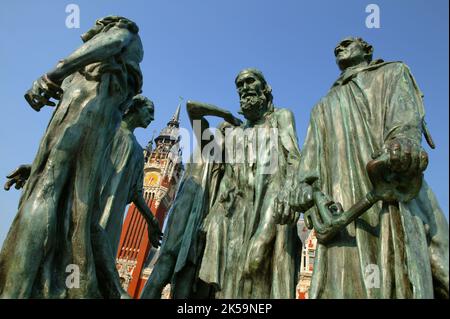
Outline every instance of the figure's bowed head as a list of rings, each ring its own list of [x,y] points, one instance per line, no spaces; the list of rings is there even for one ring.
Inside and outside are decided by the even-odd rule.
[[[125,113],[123,119],[127,122],[131,124],[134,128],[139,127],[143,128],[147,128],[150,123],[154,120],[154,103],[149,99],[141,95],[136,95],[132,100],[129,107]]]

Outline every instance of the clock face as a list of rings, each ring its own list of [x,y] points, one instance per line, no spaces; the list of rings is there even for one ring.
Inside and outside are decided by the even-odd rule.
[[[158,184],[160,179],[160,177],[159,173],[155,172],[150,172],[145,176],[144,183],[147,186],[154,186]]]

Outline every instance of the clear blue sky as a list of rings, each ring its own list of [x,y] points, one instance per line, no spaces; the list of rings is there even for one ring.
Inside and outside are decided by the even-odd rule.
[[[333,50],[338,41],[348,35],[362,36],[375,47],[374,57],[389,60],[401,60],[409,65],[425,96],[427,121],[437,146],[437,150],[429,150],[430,164],[425,175],[448,219],[449,169],[449,90],[448,0],[384,0],[307,1],[287,0],[268,1],[258,0],[191,0],[39,1],[10,0],[2,2],[0,14],[0,55],[2,114],[0,118],[0,175],[4,176],[19,164],[32,162],[40,140],[53,110],[49,107],[36,114],[26,103],[22,96],[33,81],[80,45],[80,35],[92,26],[97,18],[112,14],[127,16],[138,23],[145,51],[142,67],[144,75],[144,94],[154,100],[156,107],[156,119],[147,130],[140,129],[135,132],[142,145],[146,144],[155,129],[159,131],[166,123],[176,108],[179,97],[213,103],[230,109],[235,113],[238,109],[238,98],[234,85],[234,79],[239,70],[245,67],[256,67],[262,70],[272,87],[276,105],[290,108],[295,114],[298,137],[301,146],[305,136],[311,108],[325,94],[339,73],[334,61]],[[8,192],[0,189],[0,245],[15,215],[20,192],[14,189]],[[379,4],[381,12],[381,29],[369,29],[365,27],[366,6],[371,3]],[[65,7],[71,3],[79,4],[81,22],[80,29],[68,29],[65,25],[66,16]],[[181,116],[182,125],[189,127],[184,107]]]

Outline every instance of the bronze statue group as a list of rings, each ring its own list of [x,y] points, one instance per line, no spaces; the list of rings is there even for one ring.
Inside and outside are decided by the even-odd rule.
[[[0,298],[127,298],[115,266],[115,256],[126,204],[133,202],[147,221],[150,241],[155,248],[161,245],[158,259],[140,298],[160,298],[162,289],[170,282],[172,298],[295,298],[301,247],[296,224],[302,212],[307,225],[317,233],[318,245],[309,298],[449,298],[448,267],[448,223],[433,193],[422,177],[428,163],[427,153],[421,145],[423,135],[432,149],[434,144],[424,120],[425,114],[421,91],[406,65],[400,62],[387,62],[372,59],[373,47],[360,38],[346,38],[338,44],[334,52],[341,74],[329,91],[312,110],[306,138],[301,149],[298,144],[293,113],[288,109],[275,107],[271,88],[261,71],[252,68],[241,70],[235,80],[244,122],[225,109],[210,104],[188,101],[187,110],[197,141],[197,150],[192,154],[171,209],[164,236],[143,198],[143,151],[133,133],[135,128],[148,126],[153,119],[154,107],[150,100],[141,95],[143,49],[137,25],[125,17],[110,16],[97,20],[94,27],[82,36],[83,45],[32,84],[24,97],[36,111],[59,100],[32,164],[21,166],[9,176],[5,189],[23,187],[17,213],[0,253]],[[211,145],[201,138],[205,130],[210,130],[208,115],[224,119],[215,132],[213,143],[220,150],[242,155],[241,161],[215,161],[203,155]],[[233,143],[226,143],[229,130],[255,131],[259,145],[273,145],[254,150],[246,135],[237,135]],[[77,265],[81,279],[76,287],[66,285],[68,265]],[[377,283],[367,280],[367,267],[377,268]]]

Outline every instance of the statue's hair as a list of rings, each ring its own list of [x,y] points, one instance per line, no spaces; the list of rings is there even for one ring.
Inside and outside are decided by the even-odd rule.
[[[150,105],[154,108],[154,104],[153,101],[142,95],[138,94],[132,98],[128,107],[123,116],[124,117],[125,117],[134,113],[138,112],[141,107],[145,105]]]
[[[111,15],[100,19],[96,20],[95,25],[89,30],[81,36],[83,42],[86,42],[93,38],[96,35],[102,32],[106,32],[113,27],[116,26],[128,29],[131,32],[137,34],[139,30],[137,24],[130,20],[124,17]]]
[[[237,86],[237,81],[239,77],[243,74],[248,73],[250,73],[257,77],[264,85],[264,92],[267,99],[269,103],[270,108],[273,101],[272,89],[270,85],[268,85],[262,72],[259,70],[255,68],[247,68],[242,70],[241,70],[235,79],[235,83]]]

